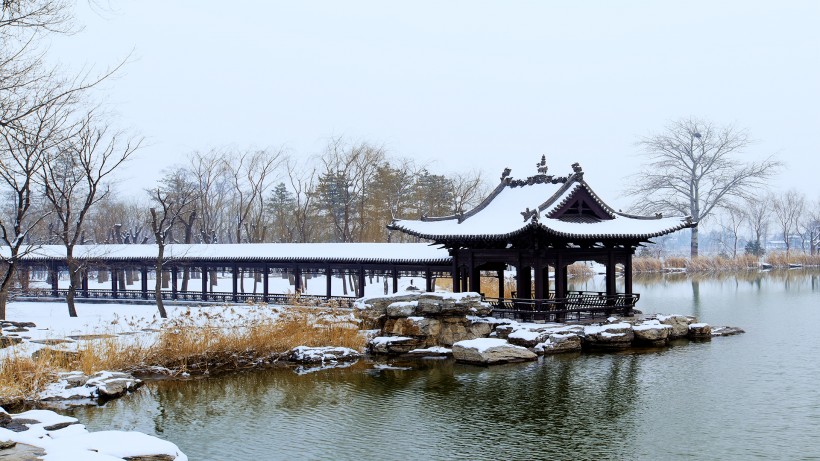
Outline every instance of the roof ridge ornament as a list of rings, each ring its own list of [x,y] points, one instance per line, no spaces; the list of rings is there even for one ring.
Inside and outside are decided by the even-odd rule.
[[[532,210],[528,207],[527,206],[526,210],[520,213],[523,217],[524,222],[528,221],[532,219],[533,223],[538,221],[538,207],[536,207]]]
[[[537,170],[539,174],[546,175],[548,171],[548,167],[546,164],[546,160],[545,155],[542,155],[540,162],[536,164]]]

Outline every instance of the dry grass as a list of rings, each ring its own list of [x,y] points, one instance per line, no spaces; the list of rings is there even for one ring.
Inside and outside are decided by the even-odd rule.
[[[640,273],[650,273],[661,272],[663,269],[663,263],[659,258],[641,256],[633,258],[633,272]]]
[[[204,322],[194,316],[182,316],[166,322],[155,341],[144,345],[137,341],[123,341],[117,337],[106,337],[80,342],[75,351],[41,349],[36,358],[18,353],[16,346],[12,346],[9,353],[0,360],[0,405],[34,399],[60,372],[78,370],[88,374],[106,370],[118,370],[136,372],[164,369],[174,373],[192,372],[197,373],[247,368],[277,361],[284,354],[296,346],[341,346],[363,351],[366,338],[360,333],[359,326],[346,310],[304,308],[294,307],[274,319],[252,320],[243,325],[226,327],[224,320],[218,316]]]
[[[787,268],[791,265],[814,266],[820,266],[820,255],[811,255],[803,253],[791,253],[787,256],[785,252],[774,252],[767,254],[764,258],[765,261],[775,267],[780,268]]]
[[[702,256],[690,259],[683,257],[668,257],[663,259],[650,257],[633,257],[633,272],[639,273],[663,272],[678,269],[684,269],[689,273],[702,272],[741,271],[759,268],[759,260],[757,256],[743,254],[733,258],[729,258],[721,256]],[[775,252],[765,256],[762,260],[776,268],[787,268],[791,265],[798,265],[815,267],[820,266],[820,255],[810,255],[802,253],[794,253],[787,256],[782,252]]]

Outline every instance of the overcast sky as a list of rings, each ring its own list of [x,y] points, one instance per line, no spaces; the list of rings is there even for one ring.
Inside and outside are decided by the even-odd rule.
[[[746,129],[756,142],[743,155],[750,160],[776,154],[787,166],[772,185],[780,190],[796,187],[813,199],[820,197],[817,139],[820,122],[820,4],[816,1],[462,1],[365,2],[329,1],[270,1],[244,2],[111,0],[110,8],[95,8],[82,1],[77,6],[77,22],[85,28],[75,35],[54,40],[49,52],[69,68],[90,67],[101,71],[133,53],[124,69],[101,89],[108,108],[118,113],[116,124],[144,135],[149,143],[122,173],[124,190],[135,191],[151,186],[162,170],[190,152],[223,146],[248,147],[284,146],[295,155],[318,154],[332,135],[385,144],[392,155],[432,162],[431,171],[482,169],[494,183],[504,167],[511,167],[516,178],[535,174],[535,163],[546,153],[551,173],[569,173],[572,162],[580,162],[592,187],[614,205],[626,205],[627,199],[619,198],[628,177],[641,167],[636,140],[660,130],[672,119],[693,116]]]

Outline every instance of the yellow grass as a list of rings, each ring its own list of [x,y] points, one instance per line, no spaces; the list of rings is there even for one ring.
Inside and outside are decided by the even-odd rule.
[[[338,311],[331,309],[291,308],[275,320],[259,320],[237,327],[225,327],[218,315],[204,324],[190,316],[184,316],[168,321],[159,333],[156,341],[150,344],[135,342],[123,343],[118,337],[106,337],[80,342],[75,353],[59,351],[50,353],[44,348],[36,359],[17,353],[17,346],[12,346],[9,353],[0,361],[0,405],[32,399],[49,383],[53,382],[58,372],[78,370],[86,374],[107,370],[117,370],[137,372],[163,368],[176,373],[230,370],[256,366],[277,361],[285,353],[297,346],[341,346],[363,351],[366,339],[360,332],[358,324],[348,319],[350,311]]]

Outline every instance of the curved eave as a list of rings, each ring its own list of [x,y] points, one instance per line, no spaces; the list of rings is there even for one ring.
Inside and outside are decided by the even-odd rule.
[[[391,225],[392,229],[401,231],[417,237],[440,242],[458,240],[464,241],[487,240],[503,240],[515,237],[532,229],[539,228],[552,235],[571,240],[606,240],[614,239],[618,240],[643,241],[675,232],[683,229],[697,226],[697,222],[690,222],[683,220],[676,225],[653,232],[647,233],[583,233],[563,232],[549,227],[542,223],[529,223],[516,230],[501,234],[446,234],[442,235],[421,233],[398,225]]]

